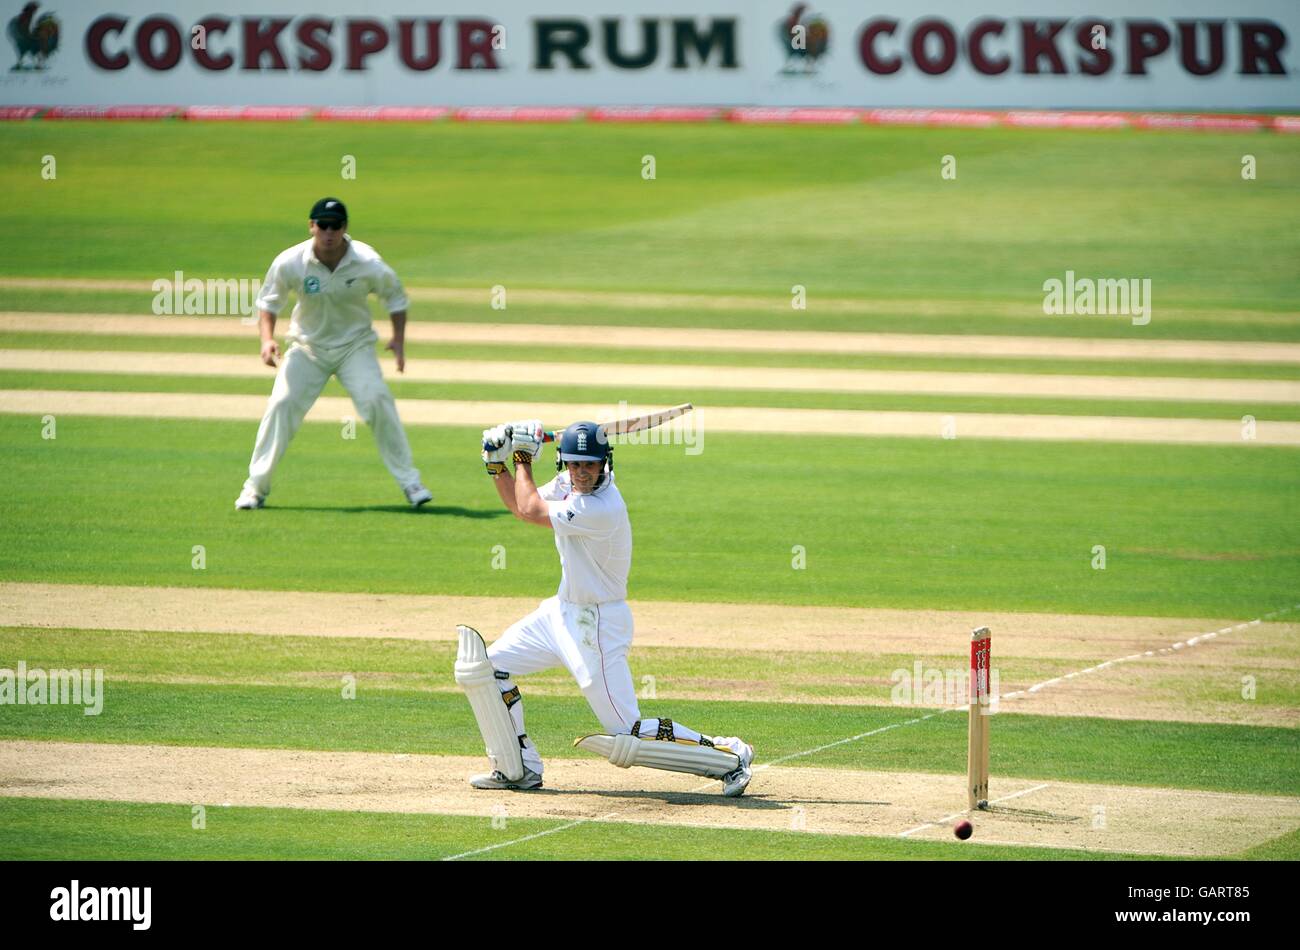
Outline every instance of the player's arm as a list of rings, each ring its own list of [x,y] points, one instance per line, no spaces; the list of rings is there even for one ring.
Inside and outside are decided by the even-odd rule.
[[[404,340],[409,300],[401,283],[394,270],[385,263],[381,262],[382,271],[377,292],[390,316],[392,324],[392,337],[386,348],[394,353],[399,374],[404,371],[405,360],[404,351]]]
[[[261,359],[267,366],[276,367],[279,355],[279,349],[274,337],[274,331],[276,323],[277,315],[269,310],[259,310],[259,330],[261,342]]]
[[[522,458],[526,453],[518,451],[515,455],[514,493],[514,514],[523,521],[551,528],[550,510],[546,501],[542,498],[533,478],[531,458]]]
[[[289,290],[282,268],[280,259],[278,257],[271,265],[261,286],[255,304],[259,313],[259,331],[261,342],[261,360],[268,366],[275,367],[280,354],[278,346],[274,338],[274,331],[278,313],[282,310],[286,302]]]
[[[514,482],[515,492],[515,506],[513,510],[517,517],[527,522],[551,528],[550,510],[547,502],[542,496],[533,478],[532,464],[541,450],[545,433],[540,420],[523,420],[508,424],[512,435],[512,457],[515,464]]]
[[[390,314],[393,330],[391,339],[386,348],[394,353],[397,367],[399,373],[404,372],[405,361],[404,356],[404,337],[407,315],[404,309]]]
[[[533,460],[540,450],[544,434],[540,420],[529,420],[519,423],[500,425],[483,431],[482,456],[488,475],[492,477],[501,502],[518,518],[536,524],[550,526],[549,506],[534,482],[531,469]],[[511,476],[506,462],[512,457],[515,463],[515,474]]]
[[[515,480],[507,468],[498,473],[491,475],[500,499],[510,512],[518,517],[518,512],[515,497],[516,489]]]
[[[513,452],[512,440],[506,425],[500,425],[482,431],[482,456],[488,475],[492,478],[500,500],[511,513],[519,518],[519,511],[516,499],[516,480],[510,473],[508,464]]]

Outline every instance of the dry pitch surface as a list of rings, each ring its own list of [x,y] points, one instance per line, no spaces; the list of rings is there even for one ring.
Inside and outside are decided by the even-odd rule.
[[[120,801],[543,818],[574,822],[559,833],[576,834],[589,822],[622,822],[933,839],[949,835],[965,791],[963,776],[762,764],[743,800],[721,799],[718,783],[645,769],[621,770],[597,760],[555,759],[547,765],[545,789],[525,794],[474,791],[464,778],[486,766],[479,757],[11,741],[0,743],[0,795]],[[753,650],[936,654],[934,630],[964,629],[984,621],[997,627],[1000,656],[1070,658],[1093,675],[1070,676],[1043,689],[1004,683],[1014,711],[1188,719],[1183,701],[1151,704],[1146,680],[1162,667],[1229,668],[1261,649],[1293,646],[1300,626],[1286,623],[1233,624],[1218,620],[1008,614],[645,602],[636,604],[640,646],[681,646],[689,629],[691,645]],[[473,616],[485,630],[499,630],[533,605],[522,599],[10,584],[0,585],[0,608],[11,623],[23,626],[450,640],[454,622]],[[974,814],[977,844],[1016,844],[1107,852],[1205,857],[1235,853],[1300,828],[1300,798],[995,778],[991,811]],[[1133,661],[1091,669],[1098,650]],[[923,708],[902,730],[945,711]],[[870,736],[860,737],[863,762],[871,761]],[[1190,632],[1221,630],[1221,636],[1201,640]],[[507,835],[495,850],[509,849]]]
[[[744,798],[721,798],[717,781],[647,769],[619,769],[602,761],[556,760],[546,766],[546,787],[527,793],[477,791],[466,786],[465,776],[485,769],[483,758],[467,757],[36,742],[0,742],[0,795],[222,806],[264,806],[374,812],[406,812],[558,819],[581,823],[609,821],[867,836],[947,837],[956,818],[952,805],[964,798],[964,776],[809,768],[759,767]],[[973,814],[977,842],[1198,857],[1234,853],[1300,827],[1300,800],[1291,798],[1009,779],[993,782],[991,811]],[[561,832],[580,835],[580,827]]]

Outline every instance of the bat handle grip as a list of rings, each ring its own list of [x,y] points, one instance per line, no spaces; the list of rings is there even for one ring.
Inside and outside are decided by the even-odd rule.
[[[549,442],[554,442],[556,439],[556,433],[552,431],[544,431],[542,440],[544,443]],[[489,451],[495,447],[489,444],[486,441],[483,446],[484,450]],[[506,431],[508,436],[513,434],[511,428],[507,426]]]

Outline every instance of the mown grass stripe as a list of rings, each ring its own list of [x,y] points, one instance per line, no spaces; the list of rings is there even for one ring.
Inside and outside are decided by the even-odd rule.
[[[455,694],[357,690],[354,698],[344,698],[343,689],[145,684],[116,680],[109,670],[101,715],[87,717],[80,706],[14,706],[0,720],[0,737],[12,739],[461,755],[480,755],[483,746],[465,698]],[[1282,728],[1035,716],[1000,712],[991,753],[991,774],[1018,778],[1290,795],[1300,788],[1300,731]],[[796,759],[798,765],[957,774],[965,769],[966,723],[962,714],[932,716],[919,728],[896,728],[917,716],[895,708],[682,700],[672,703],[672,718],[708,731],[742,735],[758,749],[757,763],[777,760],[825,743],[824,751]],[[582,697],[527,696],[529,731],[546,758],[585,758],[572,744],[573,737],[591,731],[591,712]],[[875,732],[870,741],[835,744],[844,737]]]
[[[1128,317],[1070,316],[1044,316],[1036,306],[1027,305],[1022,317],[988,315],[975,302],[966,313],[951,316],[917,313],[902,303],[894,310],[865,314],[823,312],[815,308],[793,315],[769,310],[691,312],[679,309],[596,307],[577,308],[552,305],[515,303],[506,310],[493,310],[486,300],[480,303],[413,304],[410,317],[417,322],[432,315],[441,321],[487,325],[559,325],[595,333],[604,327],[690,329],[835,332],[1044,338],[1067,341],[1190,341],[1195,342],[1300,343],[1300,323],[1283,312],[1263,308],[1230,317],[1225,310],[1209,310],[1175,319],[1163,315],[1144,327],[1133,327]],[[65,313],[92,309],[104,313],[138,316],[151,313],[153,295],[147,292],[0,289],[0,311]],[[383,326],[387,315],[372,307],[377,322]]]
[[[870,412],[762,407],[757,409],[696,404],[695,412],[619,443],[681,447],[689,455],[702,455],[706,434],[816,435],[843,438],[902,438],[983,441],[1004,441],[1171,444],[1293,448],[1300,445],[1300,423],[1274,420],[1161,417],[960,413],[890,411]],[[266,401],[257,396],[219,394],[0,389],[0,413],[26,417],[152,418],[256,421],[265,413]],[[651,412],[664,404],[528,403],[401,399],[397,408],[405,427],[425,426],[492,425],[498,420],[521,414],[540,419],[620,419]],[[356,420],[357,409],[351,399],[320,397],[306,415],[309,422]]]
[[[1300,346],[1247,342],[1217,343],[1159,340],[1075,341],[1050,338],[812,332],[793,328],[776,331],[736,331],[683,328],[666,331],[658,327],[592,327],[582,336],[581,347],[603,354],[623,353],[625,362],[638,361],[634,354],[652,351],[696,354],[716,353],[731,357],[827,359],[899,357],[953,359],[974,357],[1017,360],[1030,366],[1045,360],[1071,360],[1080,364],[1133,361],[1205,363],[1219,361],[1233,365],[1271,362],[1293,366],[1300,362]],[[49,336],[134,337],[156,340],[164,333],[198,343],[252,338],[252,317],[176,315],[125,316],[112,314],[0,311],[0,332]],[[572,350],[554,342],[568,336],[569,325],[504,326],[414,319],[407,322],[405,336],[407,344],[508,349],[523,356],[540,350],[556,360]]]
[[[714,390],[776,392],[822,392],[880,395],[943,395],[952,398],[1033,398],[1072,401],[1079,398],[1156,401],[1196,401],[1259,405],[1300,404],[1300,382],[1283,380],[1108,376],[925,371],[833,369],[656,364],[586,364],[579,362],[539,363],[534,361],[432,359],[408,364],[403,378],[425,383],[493,384],[502,377],[527,385],[544,385],[558,379],[580,379],[592,387],[676,388],[693,392],[704,402]],[[127,351],[0,349],[0,369],[22,372],[63,372],[135,375],[170,375],[266,378],[268,368],[244,355]],[[389,376],[397,376],[395,365],[389,367]]]
[[[509,296],[518,304],[573,308],[592,307],[659,310],[772,312],[790,315],[793,309],[789,294],[700,293],[583,289],[555,287],[518,286],[509,288]],[[922,316],[957,316],[978,310],[990,315],[1019,316],[1027,310],[1042,312],[1043,300],[1037,296],[1014,300],[980,296],[913,297],[882,299],[866,294],[856,297],[832,296],[817,298],[817,307],[833,313],[867,314],[907,310]],[[134,279],[114,278],[0,276],[0,289],[91,292],[120,291],[157,295],[156,278]],[[435,286],[407,283],[405,288],[411,301],[490,306],[494,297],[490,289],[473,286]],[[1170,306],[1166,312],[1169,317],[1206,317],[1214,315],[1252,320],[1268,310]],[[184,299],[185,291],[176,287],[171,297]],[[1296,318],[1299,314],[1283,310],[1279,316]]]
[[[557,840],[543,835],[567,824],[558,820],[510,817],[494,825],[489,816],[384,813],[205,805],[203,828],[195,829],[193,806],[0,796],[0,853],[13,860],[427,860],[448,857],[468,847],[487,848],[523,831],[530,839],[513,845],[507,854],[491,852],[474,856],[480,860],[729,860],[741,857],[747,860],[1163,860],[1158,857],[1089,851],[996,845],[973,848],[958,842],[900,840],[892,838],[610,822],[589,824],[580,835]],[[1293,839],[1266,844],[1269,859],[1294,858],[1300,851]]]
[[[1241,422],[1248,415],[1259,423],[1300,421],[1300,406],[1233,403],[1071,399],[1056,399],[870,394],[806,393],[713,390],[708,393],[708,405],[727,407],[867,411],[1162,418],[1219,419]],[[51,390],[73,392],[203,393],[269,396],[273,373],[268,370],[265,379],[53,372],[20,372],[0,370],[0,390]],[[681,389],[587,387],[583,385],[531,385],[506,383],[492,385],[492,398],[525,404],[539,402],[565,403],[579,395],[590,404],[607,406],[611,412],[622,403],[667,406],[696,397],[694,392]],[[388,384],[395,397],[406,400],[476,401],[484,395],[482,383],[417,383],[389,377]],[[324,388],[323,396],[347,400],[348,394],[335,379]]]
[[[0,656],[22,657],[32,669],[111,668],[118,680],[140,682],[333,688],[347,672],[370,690],[456,692],[459,688],[443,675],[455,662],[455,646],[449,623],[441,639],[362,638],[258,633],[175,632],[156,630],[0,627]],[[662,701],[722,697],[771,702],[833,702],[843,705],[893,705],[900,672],[911,673],[916,662],[949,672],[964,669],[962,653],[944,654],[942,638],[918,655],[870,649],[870,640],[857,652],[799,652],[795,650],[646,646],[644,627],[655,616],[653,604],[633,604],[638,620],[638,640],[629,658],[638,675],[651,675]],[[1291,724],[1290,711],[1300,704],[1300,682],[1293,662],[1280,656],[1261,669],[1258,631],[1232,645],[1232,659],[1202,657],[1150,665],[1138,673],[1150,694],[1140,708],[1162,710],[1161,719]],[[1095,652],[1070,659],[1019,656],[1004,636],[998,660],[1001,695],[1009,703],[1019,686],[1084,675],[1086,665],[1105,661],[1105,653]],[[554,669],[529,676],[530,695],[570,695],[573,683],[566,670]],[[1122,672],[1101,686],[1117,690],[1110,697],[1111,708],[1139,709],[1126,693],[1132,678]],[[1239,693],[1238,680],[1253,675],[1260,696],[1246,705]],[[779,625],[792,622],[788,611],[766,606]],[[1008,711],[1043,713],[1043,706],[1013,704]],[[939,705],[941,698],[915,698],[918,709]],[[1093,618],[1093,628],[1116,629],[1103,618]],[[416,608],[389,601],[393,610],[406,614]],[[269,605],[276,595],[264,593],[252,602]],[[1269,631],[1270,643],[1282,643],[1287,634]],[[198,590],[185,603],[209,599]],[[1094,712],[1105,695],[1089,697]],[[708,638],[709,645],[728,641],[725,635]],[[947,639],[948,650],[961,643],[957,635]],[[490,636],[507,621],[484,628]],[[1064,699],[1051,712],[1071,709]],[[1205,675],[1208,664],[1218,671],[1214,678]],[[531,601],[517,611],[520,616],[533,607]]]
[[[1293,514],[1300,475],[1293,450],[1259,445],[1192,446],[974,440],[788,438],[710,432],[701,456],[667,445],[620,446],[617,476],[635,527],[637,545],[630,590],[634,599],[749,603],[759,590],[764,603],[1247,619],[1293,599],[1299,554]],[[0,439],[6,446],[7,510],[0,522],[0,574],[12,580],[76,579],[79,583],[470,595],[544,595],[555,589],[559,570],[551,537],[513,522],[483,474],[477,443],[481,427],[409,427],[414,455],[438,498],[421,513],[413,512],[383,467],[367,434],[347,440],[339,423],[303,426],[278,470],[268,508],[251,516],[232,509],[246,470],[256,422],[58,416],[56,439],[42,438],[42,415],[0,415]],[[493,545],[507,545],[509,570],[492,570]],[[1107,571],[1092,569],[1093,547],[1106,544]],[[807,551],[807,570],[791,569],[796,543]],[[196,543],[208,551],[204,570],[192,566]],[[738,516],[762,503],[763,518]]]
[[[1122,359],[994,356],[968,349],[961,355],[926,355],[883,353],[764,351],[690,348],[689,343],[665,340],[657,347],[606,347],[594,345],[594,336],[572,345],[511,343],[509,331],[492,330],[503,339],[492,343],[420,342],[419,335],[408,329],[406,348],[407,359],[473,360],[500,359],[524,362],[545,362],[581,359],[592,363],[710,365],[791,368],[1013,373],[1031,375],[1060,374],[1127,376],[1196,377],[1223,379],[1300,379],[1300,362],[1235,361],[1176,359]],[[255,332],[246,326],[230,336],[193,336],[184,334],[92,335],[12,328],[0,331],[0,347],[16,350],[211,353],[258,357]],[[382,324],[380,346],[387,340]],[[282,325],[280,343],[285,345]]]

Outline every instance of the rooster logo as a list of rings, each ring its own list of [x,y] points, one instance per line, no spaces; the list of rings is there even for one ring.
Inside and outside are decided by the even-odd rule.
[[[795,3],[786,18],[777,27],[778,39],[786,55],[785,65],[782,70],[783,74],[810,73],[815,72],[818,60],[828,52],[830,31],[828,23],[823,15],[816,13],[807,13],[808,4]]]
[[[45,13],[36,19],[37,2],[28,2],[21,12],[8,23],[7,33],[18,57],[11,71],[46,69],[48,57],[57,51],[59,39],[59,20],[51,13]],[[30,64],[24,63],[30,56]]]

